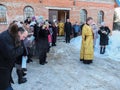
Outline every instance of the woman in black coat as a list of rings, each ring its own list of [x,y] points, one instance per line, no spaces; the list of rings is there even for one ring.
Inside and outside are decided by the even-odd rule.
[[[25,36],[26,38],[26,33],[28,32],[23,31],[25,32],[18,32],[18,26],[15,24],[11,24],[8,30],[5,31],[0,34],[0,45],[1,43],[0,48],[0,90],[8,90],[9,87],[9,90],[13,90],[11,86],[12,81],[13,83],[11,75],[12,71],[16,58],[17,57],[23,53],[23,46],[21,45],[21,41],[19,40],[24,40]]]
[[[110,33],[110,29],[106,26],[105,27],[105,23],[103,22],[101,23],[102,27],[101,25],[99,32],[98,30],[98,34],[100,35],[100,54],[104,54],[105,53],[106,45],[108,45],[108,43],[109,37],[108,37]]]
[[[58,27],[54,24],[56,23],[53,23],[52,28],[53,32],[52,37],[52,46],[56,46],[57,35]]]
[[[48,34],[50,34],[48,30],[46,30],[46,27],[44,25],[39,28],[38,37],[36,43],[36,54],[39,58],[39,62],[42,66],[43,65],[48,62],[46,60],[47,55],[46,55],[49,47],[48,38]]]

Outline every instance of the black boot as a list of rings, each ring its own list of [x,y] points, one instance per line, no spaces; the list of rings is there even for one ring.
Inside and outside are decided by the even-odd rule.
[[[39,64],[44,65],[46,63],[40,62],[39,63]]]
[[[26,74],[23,69],[22,72],[23,76],[26,76]]]
[[[27,68],[22,68],[22,69],[25,73],[27,70]]]
[[[28,80],[25,78],[23,78],[23,74],[22,70],[17,70],[18,79],[18,83],[21,84],[26,82]]]
[[[100,47],[100,54],[103,54],[102,49],[102,47]]]
[[[103,51],[103,55],[105,53],[105,49],[106,49],[104,46]]]
[[[29,58],[28,57],[27,63],[33,62],[33,60]]]
[[[46,61],[47,55],[45,53],[44,59],[44,63],[47,64],[49,62]]]
[[[84,61],[84,59],[80,59],[80,61]]]
[[[42,61],[44,60],[42,59],[43,58],[39,59],[39,64],[44,65],[46,63]]]

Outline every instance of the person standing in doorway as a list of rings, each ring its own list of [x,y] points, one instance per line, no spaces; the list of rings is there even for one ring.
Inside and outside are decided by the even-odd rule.
[[[59,33],[58,31],[59,36],[63,36],[64,34],[64,24],[61,19],[59,23],[58,24]]]
[[[88,64],[92,63],[93,59],[94,52],[93,54],[94,50],[93,49],[93,32],[91,27],[92,21],[93,23],[93,18],[92,17],[88,17],[86,21],[86,23],[83,27],[82,32],[82,43],[80,53],[80,61],[83,61],[84,64]]]
[[[72,25],[69,19],[67,19],[67,21],[64,26],[65,37],[66,43],[70,43],[70,36],[72,32]]]

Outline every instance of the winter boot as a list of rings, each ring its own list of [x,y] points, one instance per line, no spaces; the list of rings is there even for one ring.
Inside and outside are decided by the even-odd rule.
[[[40,59],[39,60],[39,64],[44,65],[45,64],[42,58]]]
[[[27,70],[27,68],[22,68],[22,69],[25,73]]]
[[[39,64],[44,65],[46,63],[40,62],[39,63]]]
[[[23,78],[23,74],[22,70],[17,70],[18,79],[18,83],[21,84],[26,82],[28,80],[25,78]]]
[[[102,47],[100,47],[100,54],[102,54]]]
[[[26,74],[24,71],[23,69],[22,72],[23,76],[26,76],[27,72]]]
[[[80,59],[80,61],[84,61],[84,59]]]

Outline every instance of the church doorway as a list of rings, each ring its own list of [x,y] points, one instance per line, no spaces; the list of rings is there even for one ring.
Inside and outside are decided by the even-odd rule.
[[[70,14],[69,16],[69,10],[59,10],[49,9],[49,21],[51,22],[55,21],[55,20],[59,22],[60,20],[64,22],[66,22],[66,19],[69,18]]]

